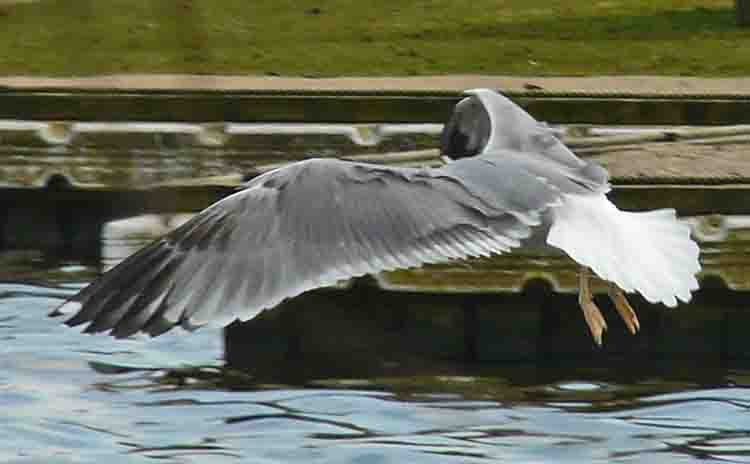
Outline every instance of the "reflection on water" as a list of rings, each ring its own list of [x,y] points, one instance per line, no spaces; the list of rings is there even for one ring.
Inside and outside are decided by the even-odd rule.
[[[672,462],[693,461],[750,462],[750,370],[742,366],[709,368],[696,366],[648,364],[642,368],[555,366],[480,366],[440,377],[315,380],[300,386],[258,384],[246,375],[223,368],[220,360],[222,347],[219,331],[201,330],[187,337],[180,330],[155,339],[139,338],[117,341],[104,336],[86,336],[45,315],[91,275],[91,269],[67,267],[50,271],[59,286],[0,283],[0,405],[2,409],[0,462],[292,462],[347,463],[416,462],[439,463],[508,461],[517,462],[588,462],[593,461]]]

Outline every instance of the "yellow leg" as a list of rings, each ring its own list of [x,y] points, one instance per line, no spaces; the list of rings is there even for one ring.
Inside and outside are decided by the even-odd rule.
[[[618,312],[625,323],[631,334],[635,335],[640,328],[640,324],[634,310],[627,300],[622,289],[620,289],[615,283],[610,283],[609,292],[609,296]]]
[[[582,267],[579,274],[579,304],[582,310],[585,319],[588,325],[595,343],[600,347],[602,343],[602,334],[607,329],[607,325],[599,309],[593,301],[593,297],[590,286],[590,281],[591,277],[589,268]]]

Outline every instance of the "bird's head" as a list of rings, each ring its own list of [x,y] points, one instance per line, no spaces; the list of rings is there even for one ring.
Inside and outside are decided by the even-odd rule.
[[[445,124],[441,134],[440,146],[441,156],[457,159],[476,155],[482,152],[489,140],[492,130],[490,115],[479,97],[474,94],[462,99],[455,107],[449,121]]]
[[[441,137],[441,156],[455,159],[494,153],[501,156],[503,151],[527,152],[544,156],[577,169],[587,164],[575,156],[556,136],[546,124],[538,122],[521,107],[503,95],[491,89],[474,89],[465,91],[466,96],[455,106],[449,121],[445,124]]]

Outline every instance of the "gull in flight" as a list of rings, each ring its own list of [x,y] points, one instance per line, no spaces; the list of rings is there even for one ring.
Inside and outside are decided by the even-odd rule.
[[[590,284],[592,274],[608,282],[610,299],[632,334],[639,329],[638,318],[623,293],[638,292],[648,301],[672,307],[690,300],[692,291],[698,289],[699,248],[691,238],[689,226],[678,221],[672,209],[636,213],[620,211],[608,199],[608,172],[596,164],[579,159],[555,137],[552,132],[503,95],[487,89],[470,90],[456,106],[441,136],[441,154],[451,160],[439,168],[401,168],[331,159],[311,159],[287,165],[254,178],[239,191],[211,205],[178,228],[140,250],[104,274],[57,309],[56,313],[76,313],[65,322],[71,326],[86,324],[86,333],[107,332],[118,338],[141,332],[156,336],[178,326],[191,330],[204,326],[224,326],[236,320],[248,320],[288,298],[353,277],[433,263],[509,252],[537,239],[564,252],[580,265],[579,303],[596,344],[600,344],[607,324],[593,301]]]

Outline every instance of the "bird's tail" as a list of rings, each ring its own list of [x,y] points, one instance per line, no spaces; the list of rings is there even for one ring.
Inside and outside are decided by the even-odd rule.
[[[548,243],[564,251],[577,262],[590,268],[601,278],[613,282],[627,292],[638,291],[650,302],[660,302],[670,307],[677,306],[677,299],[686,302],[690,300],[691,292],[699,288],[695,275],[701,268],[698,260],[699,248],[690,236],[690,227],[686,224],[678,222],[674,210],[666,209],[637,213],[620,211],[603,195],[565,195],[562,204],[553,210],[553,220],[547,239]]]

